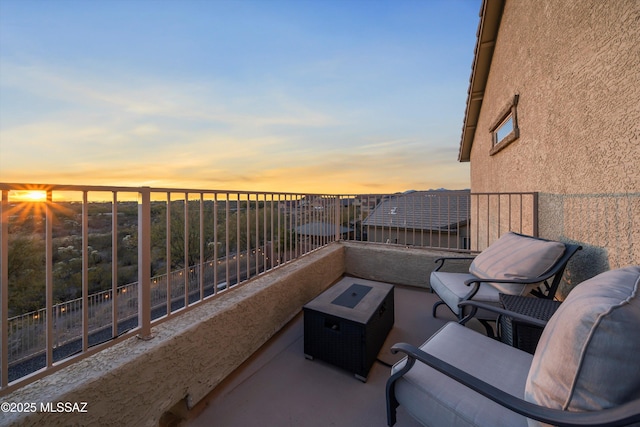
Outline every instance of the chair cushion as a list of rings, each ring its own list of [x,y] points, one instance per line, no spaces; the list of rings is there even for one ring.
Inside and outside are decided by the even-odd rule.
[[[460,312],[458,305],[462,300],[473,288],[464,284],[466,280],[475,278],[475,276],[465,273],[439,272],[432,272],[430,278],[430,286],[437,294],[451,309],[458,316]],[[493,304],[500,307],[502,306],[499,300],[499,291],[493,287],[482,282],[477,294],[473,298],[474,301],[479,301]],[[486,313],[479,311],[475,318],[487,319],[496,319],[496,313]]]
[[[637,361],[640,350],[640,335],[638,328],[640,324],[640,266],[633,266],[603,273],[576,286],[550,320],[543,332],[534,356],[531,368],[527,379],[525,399],[533,403],[552,408],[576,411],[586,411],[614,407],[633,399],[640,398],[640,366]],[[531,420],[529,425],[539,425]]]
[[[395,393],[399,403],[424,426],[467,426],[514,427],[527,425],[526,418],[511,411],[482,396],[452,379],[422,363],[416,362],[409,372],[395,382]],[[450,321],[419,348],[517,397],[523,397],[527,373],[533,356],[516,349],[456,323]],[[392,374],[398,371],[404,364],[405,358],[392,367]],[[499,375],[507,371],[509,375]]]
[[[472,263],[469,270],[471,274],[483,279],[529,279],[539,277],[550,269],[563,256],[566,246],[560,242],[542,240],[514,233],[508,232],[479,254]],[[489,283],[502,293],[516,295],[526,295],[535,285],[526,285],[514,283]]]

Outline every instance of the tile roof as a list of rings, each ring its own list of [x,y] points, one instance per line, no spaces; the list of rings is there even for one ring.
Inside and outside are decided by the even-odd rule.
[[[417,191],[391,195],[381,201],[363,222],[365,226],[390,227],[403,227],[424,230],[437,230],[457,228],[458,224],[468,222],[470,218],[470,190],[455,191],[447,190],[430,190],[428,191]]]

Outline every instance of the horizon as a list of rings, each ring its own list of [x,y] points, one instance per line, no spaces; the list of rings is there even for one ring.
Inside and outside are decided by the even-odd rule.
[[[469,189],[469,165],[457,161],[481,1],[396,1],[296,2],[284,0],[269,1],[155,2],[140,0],[83,2],[74,0],[50,2],[4,0],[0,9],[0,182],[12,183],[180,188],[344,194],[390,193],[440,188]]]

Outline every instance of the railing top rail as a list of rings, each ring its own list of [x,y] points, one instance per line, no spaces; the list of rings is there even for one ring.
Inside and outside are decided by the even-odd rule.
[[[473,195],[498,195],[502,196],[513,195],[536,195],[540,193],[538,192],[472,192],[470,193],[473,197]]]
[[[303,196],[344,197],[352,198],[361,196],[374,197],[383,197],[402,196],[410,193],[405,192],[395,193],[342,193],[338,194],[324,193],[251,190],[225,189],[210,189],[175,187],[125,186],[85,185],[59,184],[25,183],[14,183],[0,182],[0,190],[61,191],[83,191],[106,192],[135,192],[146,191],[162,193],[192,193],[215,194],[227,193],[230,194],[256,194],[267,195],[271,194]],[[465,190],[449,190],[441,192],[444,195],[450,195],[454,193],[462,193],[469,194],[469,189]],[[508,194],[506,193],[470,193],[473,194]],[[531,192],[525,193],[518,192],[512,194],[536,194]],[[432,190],[433,194],[438,194],[439,190]]]
[[[144,191],[168,193],[192,193],[215,194],[225,193],[234,194],[259,194],[266,195],[270,194],[289,195],[300,195],[329,196],[334,197],[338,195],[323,193],[295,192],[267,191],[220,189],[177,188],[161,187],[137,186],[113,186],[91,185],[40,184],[36,183],[10,183],[0,182],[0,190],[18,190],[41,191],[81,191],[118,192],[137,192]]]

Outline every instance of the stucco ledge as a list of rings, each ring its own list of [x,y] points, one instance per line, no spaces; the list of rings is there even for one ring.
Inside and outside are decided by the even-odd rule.
[[[339,244],[331,244],[282,267],[248,281],[234,290],[226,292],[180,315],[169,319],[152,328],[153,338],[148,340],[131,337],[45,377],[16,390],[2,398],[2,402],[34,402],[39,412],[42,404],[63,402],[78,403],[78,408],[87,412],[70,412],[3,413],[2,425],[86,425],[119,426],[124,425],[157,426],[163,414],[183,400],[189,408],[200,400],[298,313],[302,306],[338,280],[344,273],[344,247]]]

